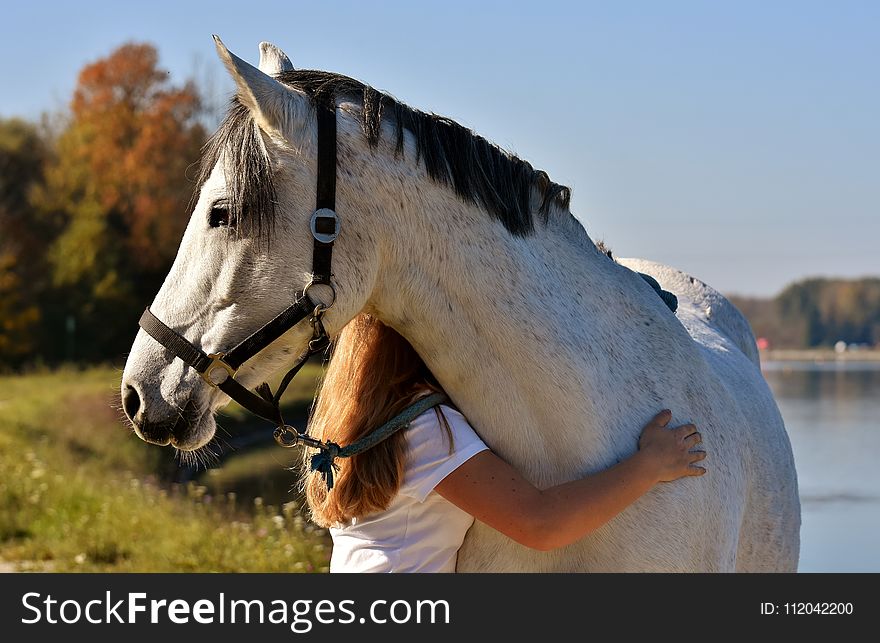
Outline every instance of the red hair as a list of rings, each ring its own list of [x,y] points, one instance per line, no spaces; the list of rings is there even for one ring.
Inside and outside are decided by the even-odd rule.
[[[351,443],[389,420],[426,392],[444,392],[418,354],[405,338],[373,316],[361,313],[345,326],[333,344],[331,357],[309,425],[309,433],[322,440],[331,440],[343,446]],[[386,509],[399,490],[405,467],[406,450],[405,431],[400,431],[364,453],[348,458],[338,459],[333,488],[329,492],[320,474],[309,472],[308,465],[311,453],[305,454],[304,492],[314,522],[325,527]],[[434,410],[449,436],[449,428],[440,408]]]

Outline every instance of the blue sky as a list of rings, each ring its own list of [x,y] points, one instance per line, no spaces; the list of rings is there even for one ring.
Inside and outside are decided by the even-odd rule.
[[[728,293],[773,294],[792,280],[814,275],[859,276],[880,272],[880,2],[521,2],[216,2],[155,0],[149,3],[104,2],[8,3],[0,29],[0,115],[36,116],[65,107],[79,69],[128,39],[157,44],[163,65],[177,81],[194,75],[209,82],[215,101],[231,91],[209,36],[217,32],[232,50],[255,63],[261,39],[282,46],[298,67],[323,68],[353,75],[419,108],[451,116],[549,172],[553,180],[573,186],[573,210],[594,239],[605,239],[618,255],[647,257],[680,267]]]

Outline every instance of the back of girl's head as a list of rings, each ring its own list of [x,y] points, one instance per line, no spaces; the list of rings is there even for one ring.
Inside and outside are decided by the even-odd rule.
[[[351,443],[387,421],[412,403],[423,391],[443,391],[414,348],[398,333],[371,315],[361,314],[345,326],[333,343],[332,354],[309,425],[309,434],[322,440],[330,440],[344,446]],[[322,477],[308,472],[309,452],[304,457],[304,488],[313,519],[319,525],[328,526],[385,509],[399,490],[405,467],[405,431],[400,431],[363,454],[337,460],[338,469],[332,491],[328,491]]]

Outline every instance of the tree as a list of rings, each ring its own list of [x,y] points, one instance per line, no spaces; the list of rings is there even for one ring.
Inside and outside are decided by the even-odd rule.
[[[29,200],[31,189],[42,180],[43,168],[47,153],[45,144],[37,128],[32,124],[17,118],[0,119],[0,228],[3,232],[2,243],[8,250],[24,251],[27,247],[26,241],[31,229],[32,209]]]
[[[46,231],[36,216],[30,202],[30,194],[42,181],[47,150],[42,137],[35,126],[20,119],[0,119],[0,369],[10,365],[17,365],[29,356],[37,339],[37,325],[40,319],[38,300],[41,280],[40,276],[45,273],[42,249]]]
[[[36,335],[35,327],[40,319],[39,309],[30,299],[15,268],[18,259],[11,251],[0,249],[0,359],[0,371],[6,370],[7,365],[16,365],[30,355],[33,349]]]
[[[840,341],[859,344],[880,345],[880,278],[865,278],[852,280],[816,278],[792,283],[773,299],[730,298],[748,318],[756,336],[769,338],[772,346],[782,348],[829,347]]]
[[[192,187],[185,176],[188,166],[196,160],[206,134],[198,121],[199,95],[191,83],[173,87],[166,72],[159,68],[157,51],[149,44],[128,43],[81,70],[71,104],[70,119],[58,138],[54,160],[47,166],[45,187],[36,194],[41,211],[57,218],[64,230],[52,243],[48,254],[54,283],[65,310],[55,310],[56,335],[63,334],[56,324],[76,325],[78,358],[104,358],[119,353],[130,339],[138,311],[156,291],[173,258],[187,219],[185,209]]]

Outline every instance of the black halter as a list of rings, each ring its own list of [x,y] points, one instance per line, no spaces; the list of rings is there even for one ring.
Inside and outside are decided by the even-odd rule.
[[[292,446],[300,442],[323,449],[321,442],[286,425],[280,411],[280,399],[292,379],[311,356],[326,350],[331,340],[322,323],[323,314],[334,303],[336,294],[332,284],[331,258],[333,244],[339,233],[340,225],[335,209],[337,143],[336,138],[336,111],[332,98],[330,103],[317,105],[317,170],[316,209],[310,220],[311,233],[314,239],[312,277],[308,284],[296,294],[294,302],[274,318],[230,350],[219,353],[207,354],[161,321],[147,308],[140,319],[139,326],[169,351],[198,372],[209,385],[222,391],[246,409],[276,425],[275,438],[283,446]],[[261,383],[253,393],[234,379],[238,368],[304,319],[308,319],[314,331],[308,347],[285,376],[274,395],[266,383]],[[333,288],[333,300],[326,305],[311,298],[308,289],[319,284]]]

